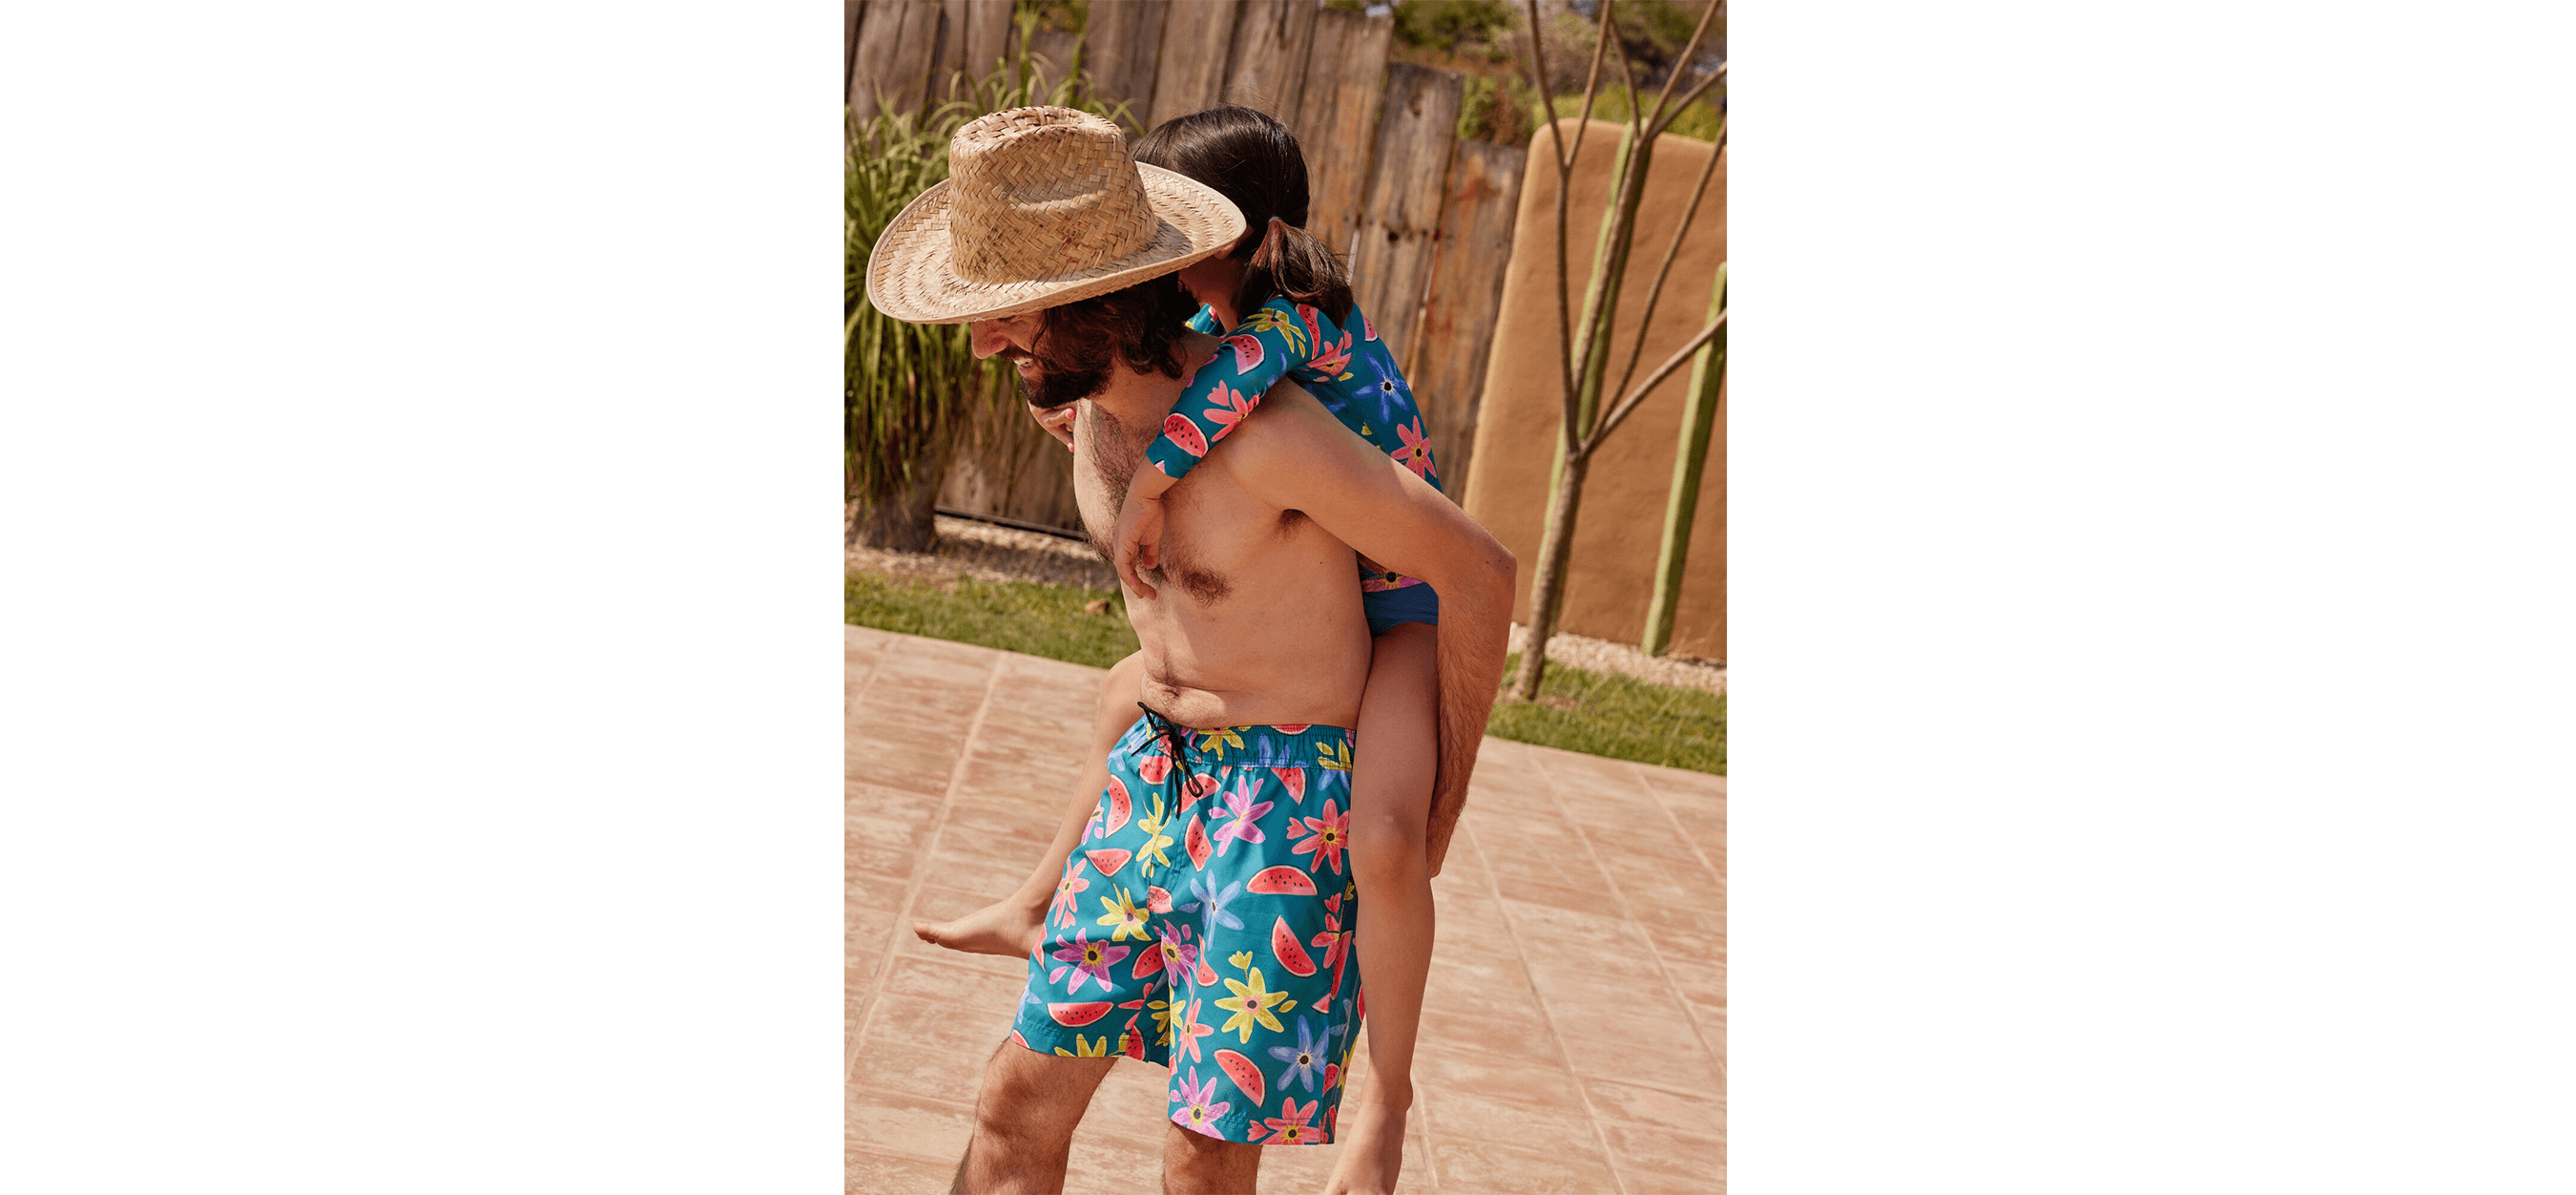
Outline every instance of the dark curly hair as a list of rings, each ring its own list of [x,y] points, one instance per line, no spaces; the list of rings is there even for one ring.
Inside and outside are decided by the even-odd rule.
[[[1024,396],[1032,407],[1050,409],[1098,393],[1106,383],[1113,358],[1142,374],[1156,372],[1175,378],[1183,376],[1177,346],[1199,306],[1174,274],[1166,274],[1117,291],[1045,309],[1032,352],[1044,371],[1040,383],[1024,386]]]

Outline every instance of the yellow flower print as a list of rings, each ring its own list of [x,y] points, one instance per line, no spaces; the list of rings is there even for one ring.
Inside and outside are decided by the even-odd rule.
[[[1165,868],[1173,866],[1163,849],[1174,844],[1175,838],[1164,832],[1170,827],[1172,816],[1164,812],[1162,798],[1157,796],[1147,816],[1139,820],[1138,825],[1149,837],[1136,853],[1136,857],[1141,860],[1149,859]],[[1147,879],[1153,876],[1152,863],[1143,868]]]
[[[1239,732],[1244,727],[1228,727],[1199,732],[1198,748],[1210,752],[1214,758],[1223,759],[1224,747],[1227,743],[1237,750],[1245,749],[1245,744]]]
[[[1265,307],[1255,311],[1240,328],[1240,332],[1253,333],[1266,330],[1277,333],[1285,340],[1292,355],[1305,356],[1305,330],[1298,320],[1273,308]]]
[[[1350,745],[1346,742],[1327,741],[1319,744],[1320,763],[1325,769],[1348,771],[1352,770],[1352,751]]]
[[[1096,1048],[1080,1035],[1076,1035],[1077,1052],[1068,1052],[1059,1047],[1054,1048],[1055,1055],[1067,1057],[1107,1057],[1111,1038],[1105,1034],[1099,1038]]]
[[[1114,889],[1116,898],[1099,897],[1106,913],[1096,919],[1096,924],[1114,927],[1110,941],[1115,942],[1131,937],[1141,940],[1149,940],[1146,925],[1147,920],[1145,911],[1137,906],[1128,890],[1121,886]]]
[[[1272,1032],[1284,1032],[1284,1027],[1271,1010],[1286,998],[1286,993],[1266,991],[1265,977],[1257,968],[1247,968],[1250,980],[1249,985],[1227,978],[1222,981],[1236,995],[1216,1000],[1216,1006],[1234,1013],[1218,1031],[1238,1031],[1243,1043],[1248,1043],[1255,1024]]]

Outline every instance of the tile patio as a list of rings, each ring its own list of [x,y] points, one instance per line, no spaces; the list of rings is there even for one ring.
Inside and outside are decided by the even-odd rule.
[[[1408,1126],[1406,1192],[1614,1192],[1625,1195],[1724,1190],[1725,981],[1725,779],[1487,738],[1457,839],[1435,888],[1440,920],[1416,1064],[1417,1109]],[[945,1192],[967,1139],[978,1074],[1011,1019],[1024,973],[1021,961],[939,951],[910,936],[912,918],[947,919],[1014,890],[1050,840],[1078,762],[1102,670],[956,643],[847,627],[846,1162],[850,1192]],[[1112,1195],[1158,1189],[1165,1071],[1124,1059],[1115,1065],[1074,1138],[1067,1190]],[[1261,1174],[1266,1192],[1320,1192],[1339,1145],[1268,1150]],[[1364,1044],[1353,1070],[1365,1084]]]

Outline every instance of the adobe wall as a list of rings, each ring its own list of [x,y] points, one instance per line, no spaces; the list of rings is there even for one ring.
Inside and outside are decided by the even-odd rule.
[[[1531,147],[1477,431],[1464,506],[1521,559],[1522,573],[1513,618],[1527,624],[1562,403],[1559,329],[1555,293],[1555,206],[1559,184],[1549,130],[1541,129]],[[1633,412],[1594,455],[1578,515],[1559,630],[1633,644],[1643,638],[1690,370],[1686,363]],[[1722,400],[1700,493],[1670,649],[1671,653],[1725,660],[1726,424]],[[1620,297],[1609,382],[1614,384],[1637,333],[1636,315],[1713,145],[1668,135],[1659,139],[1646,185],[1627,277]],[[1718,267],[1726,260],[1725,204],[1726,163],[1721,159],[1654,312],[1632,387],[1703,327]],[[1621,125],[1595,120],[1582,138],[1568,205],[1567,269],[1570,308],[1579,321]]]

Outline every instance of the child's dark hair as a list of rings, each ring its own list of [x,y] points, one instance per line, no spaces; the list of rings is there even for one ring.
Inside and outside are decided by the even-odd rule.
[[[1221,106],[1179,117],[1157,126],[1133,143],[1135,160],[1174,171],[1212,187],[1238,206],[1257,238],[1231,254],[1248,264],[1233,300],[1239,319],[1273,298],[1283,296],[1321,309],[1337,323],[1347,322],[1353,301],[1347,273],[1331,249],[1305,230],[1310,199],[1306,164],[1294,135],[1273,117],[1248,107]]]

